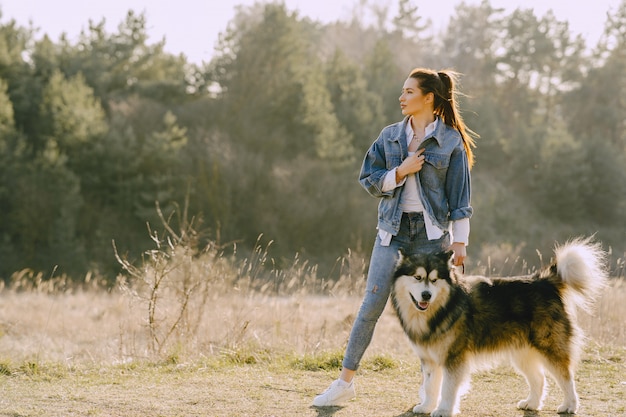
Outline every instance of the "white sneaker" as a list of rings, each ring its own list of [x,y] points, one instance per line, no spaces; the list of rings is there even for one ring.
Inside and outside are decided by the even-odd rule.
[[[337,406],[355,397],[356,397],[354,380],[348,383],[338,378],[337,380],[333,381],[329,388],[323,393],[315,397],[313,401],[313,407]]]

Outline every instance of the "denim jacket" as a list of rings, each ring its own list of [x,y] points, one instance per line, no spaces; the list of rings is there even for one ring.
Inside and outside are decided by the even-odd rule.
[[[424,148],[425,162],[417,178],[424,208],[435,224],[445,232],[449,229],[450,222],[471,217],[473,210],[470,205],[471,185],[468,160],[461,136],[458,131],[439,120],[436,129],[422,141],[420,148]],[[399,165],[408,155],[406,136],[406,125],[409,119],[407,116],[403,121],[385,127],[365,155],[359,177],[359,182],[369,194],[380,199],[378,207],[378,228],[388,232],[395,236],[399,231],[402,213],[399,207],[400,196],[405,187],[399,187],[387,192],[381,191],[386,173]]]

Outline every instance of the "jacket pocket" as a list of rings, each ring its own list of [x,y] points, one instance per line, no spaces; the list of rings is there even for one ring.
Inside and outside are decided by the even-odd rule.
[[[450,161],[450,156],[446,154],[440,154],[426,151],[424,154],[425,158],[425,163],[422,168],[420,178],[423,185],[437,192],[442,192],[445,184],[445,180]]]

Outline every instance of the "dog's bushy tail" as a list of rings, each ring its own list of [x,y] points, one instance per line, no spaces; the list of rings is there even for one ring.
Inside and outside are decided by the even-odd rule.
[[[556,247],[555,252],[557,273],[568,288],[569,296],[573,297],[576,304],[580,306],[587,307],[589,302],[593,300],[606,285],[608,280],[608,275],[606,265],[606,253],[601,249],[601,244],[592,241],[592,238],[578,238]]]

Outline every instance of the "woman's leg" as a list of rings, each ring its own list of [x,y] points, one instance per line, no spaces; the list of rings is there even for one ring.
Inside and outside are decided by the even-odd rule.
[[[366,286],[366,292],[356,319],[353,325],[343,361],[343,366],[339,379],[334,381],[325,392],[315,397],[313,406],[330,406],[340,404],[356,396],[354,385],[352,381],[364,353],[371,341],[376,324],[386,305],[390,294],[393,277],[399,255],[400,248],[410,253],[417,252],[427,252],[445,249],[449,240],[447,234],[438,241],[428,241],[425,231],[423,217],[419,216],[403,216],[399,234],[392,239],[390,246],[380,246],[380,240],[377,235],[371,257]]]
[[[364,353],[371,341],[376,324],[386,305],[390,294],[392,279],[398,258],[399,245],[397,240],[389,246],[381,246],[378,236],[372,252],[368,274],[365,295],[355,321],[352,328],[342,365],[346,372],[342,371],[342,379],[349,382],[357,369]]]
[[[401,248],[410,253],[422,253],[433,252],[446,249],[449,244],[449,234],[444,234],[440,239],[429,241],[426,235],[423,216],[419,214],[404,215],[399,234],[393,238],[389,246],[381,246],[377,236],[371,257],[367,280],[365,296],[352,329],[343,361],[343,367],[341,377],[345,382],[350,382],[360,363],[362,357],[372,338],[376,324],[385,307],[390,294],[393,277]]]

